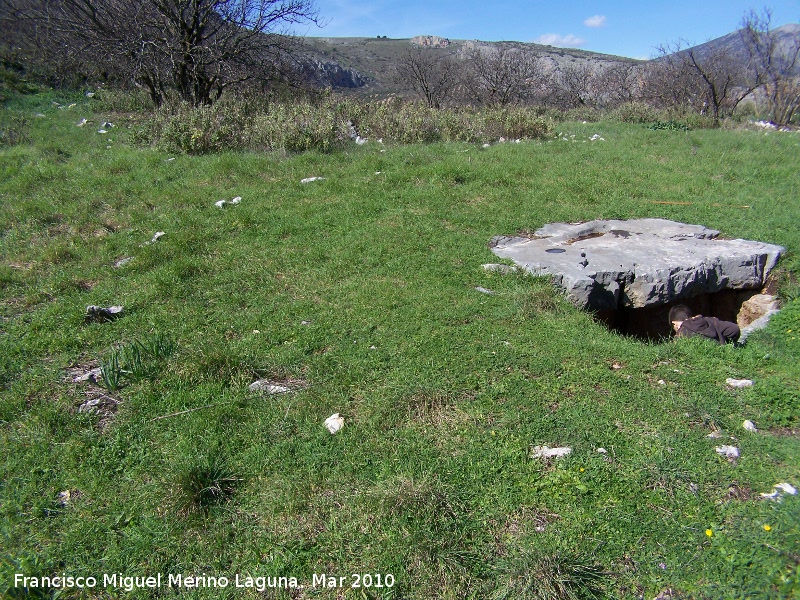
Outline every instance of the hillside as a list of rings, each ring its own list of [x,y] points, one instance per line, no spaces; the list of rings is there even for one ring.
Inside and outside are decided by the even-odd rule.
[[[307,68],[315,84],[342,90],[350,90],[365,95],[410,94],[410,89],[394,79],[394,72],[399,59],[412,46],[424,46],[428,52],[465,59],[474,48],[512,47],[544,56],[552,69],[570,63],[590,62],[605,66],[623,63],[646,63],[634,59],[582,50],[511,41],[489,42],[474,40],[450,40],[433,36],[419,36],[407,39],[352,37],[346,38],[324,37],[303,38],[307,56]],[[736,31],[693,47],[702,54],[721,48],[743,62],[749,59],[740,34]],[[783,52],[788,52],[792,46],[793,40],[800,36],[800,24],[787,24],[774,30]]]
[[[349,38],[315,37],[303,38],[316,83],[336,88],[357,90],[360,94],[372,94],[409,93],[409,89],[395,81],[393,76],[399,59],[411,46],[420,45],[420,38],[426,39],[434,36],[421,36],[410,39],[372,38],[359,37]],[[561,48],[537,44],[508,41],[500,42],[486,42],[474,40],[446,40],[447,46],[427,46],[426,51],[445,56],[454,56],[463,60],[474,48],[511,47],[543,55],[554,66],[572,62],[592,61],[610,64],[640,62],[633,59],[568,48]]]

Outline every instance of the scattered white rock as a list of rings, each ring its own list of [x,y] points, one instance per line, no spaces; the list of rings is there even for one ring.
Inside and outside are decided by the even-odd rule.
[[[87,412],[91,413],[96,411],[103,404],[101,399],[97,398],[93,398],[95,399],[90,399],[81,404],[78,408],[79,413]]]
[[[111,122],[103,122],[101,126],[101,127],[105,129],[112,128],[114,127],[114,124]]]
[[[72,495],[71,490],[63,490],[58,495],[58,502],[62,507],[66,507],[69,503],[71,499]]]
[[[568,455],[571,453],[572,449],[568,447],[563,447],[551,448],[547,446],[533,446],[531,454],[531,458],[560,458]]]
[[[743,423],[743,428],[748,431],[751,432],[757,432],[758,430],[755,425],[751,420],[745,420]]]
[[[35,116],[38,118],[46,118],[46,115],[42,113],[37,113]]]
[[[663,379],[661,379],[656,382],[660,385],[665,387],[666,383]]]
[[[262,379],[251,383],[248,387],[249,391],[259,392],[263,392],[270,395],[288,393],[294,391],[290,388],[275,384],[266,379]]]
[[[603,454],[607,454],[607,450],[605,448],[601,447],[600,447],[596,449],[596,452]]]
[[[88,98],[90,98],[94,97],[95,93],[93,92],[86,92],[85,96]]]
[[[773,123],[765,121],[761,120],[763,121],[750,122],[754,125],[758,127],[763,129],[776,130],[779,128]]]
[[[72,381],[75,383],[80,383],[90,381],[94,382],[98,380],[101,376],[101,368],[97,367],[83,373],[79,373],[74,375]]]
[[[485,148],[489,148],[492,146],[488,143],[484,143],[482,147]]]
[[[796,495],[798,490],[788,483],[783,483],[779,483],[774,486],[772,493],[762,493],[759,495],[763,498],[767,498],[776,500],[781,501],[782,496],[786,494],[791,495]]]
[[[590,141],[605,141],[605,139],[598,134],[594,134],[590,139]]]
[[[86,125],[88,121],[86,120],[88,119],[85,118],[81,119],[82,120],[75,125],[78,127],[82,127]]]
[[[301,323],[301,325],[305,326],[309,326],[313,323],[310,321],[306,320],[302,320]]]
[[[368,139],[366,138],[362,138],[361,136],[357,136],[355,139],[355,143],[358,145],[363,145],[367,143]]]
[[[495,292],[486,288],[479,286],[478,286],[474,288],[474,289],[479,292],[488,295],[495,295]]]
[[[344,427],[344,419],[339,413],[335,413],[327,418],[324,423],[325,426],[331,434],[335,434]]]
[[[752,380],[746,379],[742,379],[726,378],[725,383],[729,386],[735,388],[744,388],[751,387],[755,384]]]
[[[221,209],[227,204],[227,201],[223,199],[216,202],[215,201],[215,206]]]
[[[725,436],[721,430],[715,430],[706,436],[706,438],[717,439]]]
[[[737,447],[727,445],[723,445],[715,448],[716,452],[721,455],[724,456],[730,460],[735,459],[739,457],[739,451]]]
[[[73,103],[67,106],[68,109],[71,109],[77,106],[77,104],[75,103]]]
[[[154,234],[151,240],[142,244],[144,246],[152,244],[156,242],[162,237],[167,234],[165,232],[161,231],[159,231]]]
[[[165,162],[171,162],[176,160],[175,157],[171,157],[167,159],[166,158]]]
[[[122,306],[118,306],[102,307],[94,305],[88,305],[84,317],[84,322],[88,323],[97,322],[109,322],[121,317],[124,310]]]
[[[235,205],[240,203],[242,199],[241,196],[236,196],[238,197],[234,197],[230,202],[230,203]]]
[[[305,184],[317,181],[321,181],[327,179],[324,177],[308,177],[310,178],[305,178],[300,181],[301,184]]]

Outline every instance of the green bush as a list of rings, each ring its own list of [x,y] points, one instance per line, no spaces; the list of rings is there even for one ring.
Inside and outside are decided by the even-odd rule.
[[[114,113],[141,113],[148,112],[152,109],[153,105],[149,95],[146,91],[137,89],[129,89],[125,90],[113,89],[100,89],[95,91],[92,97],[92,106],[96,111]]]
[[[13,146],[30,140],[30,127],[28,119],[24,116],[3,111],[0,115],[0,147],[4,147]]]
[[[653,122],[659,120],[658,111],[646,104],[641,102],[630,102],[621,105],[609,113],[610,119],[626,123],[637,123],[639,124]]]
[[[653,130],[681,131],[689,131],[690,129],[686,124],[672,120],[667,121],[657,121],[649,125],[647,128]]]
[[[185,104],[174,105],[157,110],[134,134],[135,141],[152,145],[167,152],[181,152],[189,154],[203,154],[229,150],[244,150],[300,152],[310,150],[326,152],[345,147],[356,133],[364,138],[398,144],[425,143],[452,141],[477,143],[496,141],[501,138],[539,139],[550,135],[554,122],[536,109],[517,107],[477,111],[470,109],[432,109],[421,103],[400,101],[396,99],[368,103],[327,95],[314,101],[308,99],[289,102],[260,103],[236,98],[225,99],[210,107],[193,108]]]

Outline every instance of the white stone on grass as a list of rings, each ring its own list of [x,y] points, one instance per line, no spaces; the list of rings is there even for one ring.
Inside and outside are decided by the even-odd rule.
[[[739,452],[738,448],[733,446],[727,445],[716,447],[716,452],[721,455],[724,456],[730,460],[735,459],[739,457]]]
[[[553,448],[546,446],[535,446],[532,448],[531,455],[532,458],[560,458],[568,455],[571,453],[572,449],[568,447],[559,447]]]
[[[102,323],[112,321],[122,316],[124,309],[122,306],[114,306],[104,307],[93,305],[88,305],[84,317],[84,322],[87,323],[97,322]]]
[[[744,388],[751,387],[755,384],[752,380],[746,379],[742,379],[726,378],[725,383],[729,386],[735,388]]]
[[[767,498],[775,500],[780,502],[783,495],[796,495],[798,490],[791,485],[791,484],[783,482],[784,483],[779,483],[774,486],[772,493],[762,493],[759,495],[763,498]]]
[[[162,237],[167,234],[163,231],[159,231],[154,234],[152,238],[149,242],[145,242],[145,246],[156,242]]]
[[[324,423],[325,426],[331,434],[335,434],[343,428],[344,424],[344,419],[339,413],[335,413],[327,418]]]
[[[301,184],[305,184],[317,181],[322,181],[326,179],[325,177],[307,177],[309,178],[305,178],[300,181]]]
[[[743,423],[743,428],[748,431],[751,432],[757,432],[758,430],[755,425],[751,420],[745,420]]]
[[[115,268],[120,268],[130,263],[134,260],[134,257],[125,257],[116,261],[113,266]]]
[[[93,368],[85,372],[74,375],[72,381],[75,383],[80,383],[90,381],[94,382],[98,380],[102,375],[102,371],[100,367],[96,367],[98,368]]]
[[[259,392],[263,392],[270,395],[288,393],[294,391],[290,388],[275,384],[265,379],[252,382],[248,387],[249,391]]]

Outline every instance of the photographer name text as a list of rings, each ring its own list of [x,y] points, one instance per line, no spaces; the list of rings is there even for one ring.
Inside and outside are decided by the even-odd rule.
[[[36,577],[15,572],[14,581],[14,588],[37,589],[88,589],[97,588],[121,590],[128,592],[143,588],[218,589],[232,588],[251,589],[261,592],[271,589],[320,588],[392,588],[395,584],[395,577],[390,573],[352,573],[348,575],[334,575],[323,573],[314,573],[309,581],[302,583],[294,576],[255,576],[247,574],[233,574],[229,576],[207,575],[164,574],[160,573],[142,576],[128,576],[121,573],[105,574],[94,576],[75,576],[64,573],[60,575]]]

